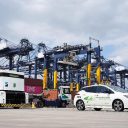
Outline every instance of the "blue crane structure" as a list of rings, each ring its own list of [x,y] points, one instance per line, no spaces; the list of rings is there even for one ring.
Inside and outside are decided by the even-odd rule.
[[[19,44],[15,45],[15,43],[12,43],[6,39],[0,38],[0,44],[2,47],[2,41],[4,41],[6,45],[5,46],[0,48],[0,69],[4,69],[15,70],[19,73],[21,71],[25,73],[26,77],[38,79],[36,78],[39,78],[43,80],[43,89],[51,88],[56,89],[61,85],[68,85],[70,86],[74,84],[75,85],[77,90],[83,86],[88,85],[90,85],[96,83],[100,84],[103,83],[108,84],[110,83],[116,86],[121,86],[122,88],[126,88],[126,84],[125,81],[127,77],[128,79],[128,69],[126,68],[120,71],[116,70],[116,67],[121,65],[111,60],[108,60],[103,57],[101,53],[102,49],[99,44],[99,42],[98,40],[91,38],[89,44],[85,45],[84,44],[76,45],[69,45],[66,43],[63,44],[63,46],[57,46],[51,49],[48,48],[44,43],[40,43],[37,45],[32,44],[28,39],[22,39]],[[98,45],[96,47],[92,47],[93,41],[94,41],[98,42]],[[38,56],[41,55],[40,57]]]

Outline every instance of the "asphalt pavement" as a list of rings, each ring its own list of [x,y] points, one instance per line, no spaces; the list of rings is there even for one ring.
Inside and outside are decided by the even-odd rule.
[[[107,110],[109,111],[103,110],[98,112],[98,111],[91,110],[79,111],[74,108],[42,108],[38,109],[0,109],[0,128],[128,128],[128,111],[120,112],[116,112],[112,110]]]

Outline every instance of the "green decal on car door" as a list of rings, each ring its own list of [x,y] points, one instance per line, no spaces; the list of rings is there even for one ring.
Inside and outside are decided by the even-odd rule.
[[[83,99],[87,101],[87,104],[88,102],[93,100],[93,97],[91,96],[87,96]]]

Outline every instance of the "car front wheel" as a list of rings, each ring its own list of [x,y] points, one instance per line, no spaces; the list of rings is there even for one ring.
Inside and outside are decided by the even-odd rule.
[[[115,100],[113,103],[113,109],[116,111],[123,111],[124,109],[124,105],[122,101],[120,100]]]
[[[83,101],[82,100],[78,100],[76,104],[76,108],[80,111],[84,111],[85,109],[85,105]]]

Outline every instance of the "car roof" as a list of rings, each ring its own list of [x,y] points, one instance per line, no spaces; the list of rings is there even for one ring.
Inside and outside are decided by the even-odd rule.
[[[94,84],[96,85],[85,86],[82,88],[92,87],[94,87],[97,86],[95,87],[100,86],[105,86],[106,87],[108,85],[98,84]]]

